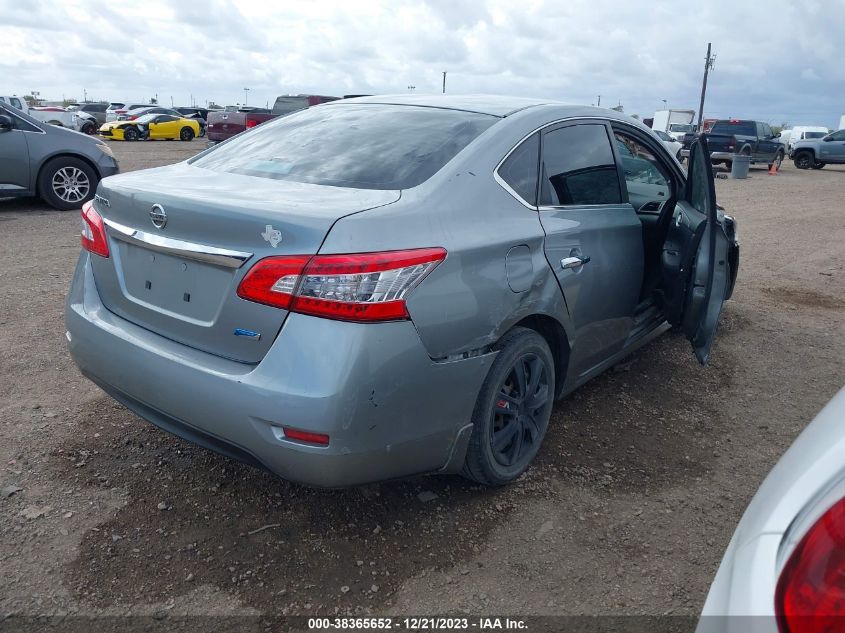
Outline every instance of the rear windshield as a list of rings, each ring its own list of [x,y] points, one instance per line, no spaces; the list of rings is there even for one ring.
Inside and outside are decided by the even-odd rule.
[[[387,190],[405,189],[417,186],[432,176],[462,149],[499,119],[495,116],[446,109],[372,104],[346,104],[339,106],[318,106],[282,117],[260,126],[192,161],[193,165],[211,170],[274,179],[351,188]]]
[[[710,131],[711,134],[718,135],[722,134],[727,135],[736,135],[757,136],[755,121],[716,121]]]
[[[805,132],[803,135],[804,139],[815,139],[824,137],[827,134],[824,132],[815,132],[809,131],[811,132]]]
[[[692,132],[694,127],[690,124],[682,124],[676,123],[670,125],[670,131],[675,132]]]

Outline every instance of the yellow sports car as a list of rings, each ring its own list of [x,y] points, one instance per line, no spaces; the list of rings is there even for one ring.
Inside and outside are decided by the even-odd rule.
[[[166,114],[147,114],[132,120],[107,122],[99,128],[99,134],[104,138],[127,141],[160,139],[190,141],[200,134],[200,123],[195,119],[189,119]]]

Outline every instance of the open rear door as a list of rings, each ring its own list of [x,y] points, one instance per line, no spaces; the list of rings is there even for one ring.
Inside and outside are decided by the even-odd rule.
[[[729,240],[717,210],[713,175],[706,138],[703,134],[693,144],[690,150],[687,186],[682,197],[676,205],[662,253],[662,262],[664,274],[663,297],[667,320],[673,325],[680,328],[691,342],[697,358],[702,365],[708,362],[722,307],[730,282],[728,257]]]

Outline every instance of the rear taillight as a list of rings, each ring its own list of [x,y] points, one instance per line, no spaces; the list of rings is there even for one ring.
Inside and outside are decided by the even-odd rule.
[[[320,433],[316,433],[287,427],[283,427],[284,438],[322,446],[328,446],[330,439],[329,435]]]
[[[258,125],[258,121],[253,119],[247,119],[246,122],[246,128],[250,128],[254,127]]]
[[[238,295],[245,299],[301,313],[341,320],[362,322],[400,320],[409,318],[405,302],[406,295],[447,256],[444,248],[424,248],[411,250],[339,255],[297,256],[270,257],[259,261],[245,276],[238,288]]]
[[[778,580],[775,605],[780,631],[784,633],[810,633],[842,630],[842,626],[845,622],[845,499],[841,499],[821,516],[801,540],[790,556]]]
[[[81,244],[84,249],[90,252],[103,257],[109,257],[109,249],[103,219],[94,207],[93,201],[89,201],[82,206],[81,213],[82,218],[81,237]]]

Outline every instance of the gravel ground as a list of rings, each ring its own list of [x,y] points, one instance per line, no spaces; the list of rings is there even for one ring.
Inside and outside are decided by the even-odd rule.
[[[743,252],[735,298],[726,305],[711,366],[700,368],[684,338],[668,334],[557,404],[539,461],[519,483],[502,490],[483,490],[457,477],[426,477],[342,491],[317,491],[289,484],[173,438],[140,420],[80,376],[66,353],[62,312],[78,247],[78,212],[54,212],[38,200],[0,201],[0,351],[0,614],[96,613],[331,614],[338,613],[697,614],[737,520],[764,476],[809,420],[843,383],[845,351],[845,220],[842,216],[845,166],[801,173],[787,164],[775,178],[756,168],[747,181],[717,180],[718,199],[738,220]],[[204,148],[203,140],[190,143],[112,143],[124,171],[175,162]]]

